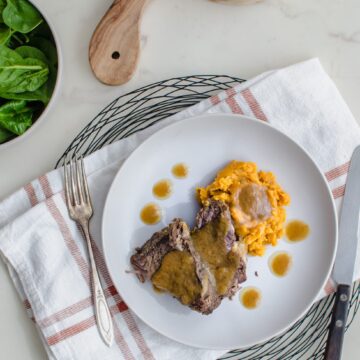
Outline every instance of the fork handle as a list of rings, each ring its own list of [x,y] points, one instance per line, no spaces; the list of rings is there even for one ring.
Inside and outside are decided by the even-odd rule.
[[[91,270],[91,277],[92,283],[93,297],[95,308],[95,315],[98,329],[100,334],[106,345],[110,347],[113,341],[114,336],[113,331],[113,325],[110,312],[102,287],[99,277],[94,257],[90,238],[89,227],[89,222],[82,224],[80,224],[86,239],[89,254]]]

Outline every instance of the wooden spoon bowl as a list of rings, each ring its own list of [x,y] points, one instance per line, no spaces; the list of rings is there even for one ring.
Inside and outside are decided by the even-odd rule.
[[[115,0],[96,28],[90,42],[89,51],[89,61],[93,72],[98,79],[105,84],[110,85],[118,85],[123,84],[130,80],[136,68],[139,59],[140,47],[140,23],[144,7],[148,0]]]

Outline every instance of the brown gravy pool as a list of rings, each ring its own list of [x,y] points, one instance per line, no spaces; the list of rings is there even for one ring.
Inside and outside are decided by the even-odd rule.
[[[292,264],[292,257],[286,252],[281,251],[281,252],[274,253],[270,258],[269,260],[269,264],[270,268],[274,275],[279,276],[277,277],[282,277],[286,275],[290,269]]]
[[[243,306],[248,309],[254,309],[258,307],[260,303],[261,297],[261,293],[257,288],[251,287],[246,287],[240,294],[240,300]]]
[[[151,225],[158,223],[161,220],[162,216],[161,208],[156,204],[154,203],[149,203],[143,207],[140,213],[140,217],[142,221],[146,224]]]
[[[184,163],[177,163],[179,164],[175,164],[172,168],[172,173],[175,177],[180,178],[186,178],[188,175],[189,170],[187,165]]]
[[[160,199],[164,199],[168,198],[171,195],[172,191],[172,183],[171,181],[167,179],[163,179],[154,184],[152,191],[153,191],[154,196]]]
[[[287,239],[291,242],[297,242],[306,239],[309,234],[310,230],[310,227],[305,222],[298,220],[293,220],[288,223],[286,227],[285,232]]]

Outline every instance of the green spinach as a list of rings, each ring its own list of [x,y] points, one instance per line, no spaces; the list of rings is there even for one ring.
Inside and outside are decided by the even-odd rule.
[[[54,41],[52,33],[48,25],[44,20],[43,22],[32,31],[29,34],[30,38],[39,37],[45,38],[52,42],[53,43]]]
[[[43,20],[40,14],[35,7],[34,7],[26,0],[7,0],[7,4],[2,13],[3,20],[6,25],[16,31],[23,33],[28,33],[33,30],[43,22]]]
[[[13,137],[15,137],[13,136],[15,135],[10,132],[0,127],[0,144],[5,142]]]
[[[45,105],[49,102],[51,95],[49,96],[47,88],[47,84],[46,82],[43,86],[38,89],[34,91],[29,91],[18,93],[13,93],[1,92],[0,90],[0,97],[4,99],[13,100],[25,100],[30,102],[31,101],[39,101],[43,103]]]
[[[58,61],[56,48],[52,42],[45,38],[39,37],[34,37],[30,42],[31,45],[41,50],[45,55],[47,59],[47,64],[49,68],[49,77],[47,82],[40,88],[38,92],[43,94],[42,100],[46,104],[49,102],[55,86],[57,77]]]
[[[43,52],[37,48],[30,46],[28,46],[24,45],[17,48],[15,50],[21,57],[25,59],[28,58],[38,59],[39,60],[46,64],[48,62],[47,58]]]
[[[36,90],[32,91],[27,91],[18,93],[10,92],[0,92],[0,97],[6,99],[34,101],[40,101],[45,105],[49,102],[53,89],[53,80],[50,78],[54,75],[49,64],[50,73],[48,81]],[[31,57],[40,60],[44,62],[48,62],[48,60],[44,53],[40,50],[34,47],[26,46],[20,46],[15,51],[24,58]],[[55,81],[56,79],[56,70],[55,72]]]
[[[0,45],[7,45],[11,37],[12,33],[11,29],[6,26],[7,25],[1,24],[0,25]]]
[[[15,93],[30,91],[35,91],[47,81],[49,72],[48,66],[41,60],[34,58],[24,58],[18,53],[0,44],[0,92]]]
[[[0,144],[24,133],[32,124],[32,119],[38,116],[49,101],[53,92],[57,76],[57,53],[49,26],[44,21],[37,9],[26,0],[0,0]]]
[[[46,38],[40,36],[36,36],[36,37],[31,38],[29,44],[30,46],[35,47],[42,51],[45,55],[46,56],[49,67],[54,66],[52,67],[57,68],[58,63],[57,52],[53,42],[52,42]]]
[[[7,4],[6,0],[0,0],[0,23],[3,23],[3,20],[2,13]]]
[[[32,125],[32,121],[33,109],[27,106],[26,101],[22,100],[17,101],[10,101],[1,106],[0,107],[0,126],[5,129],[17,135],[21,135]]]

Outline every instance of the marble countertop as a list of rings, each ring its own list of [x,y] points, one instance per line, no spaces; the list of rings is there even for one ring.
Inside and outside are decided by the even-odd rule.
[[[88,44],[94,28],[111,3],[111,0],[79,0],[73,1],[33,0],[54,25],[60,41],[63,71],[60,88],[57,100],[47,117],[34,131],[31,135],[15,145],[0,149],[0,200],[25,183],[51,169],[70,141],[103,107],[116,97],[129,91],[153,82],[180,75],[203,74],[227,74],[247,79],[266,70],[285,66],[313,57],[319,57],[324,67],[336,84],[356,118],[360,120],[360,28],[359,24],[360,4],[359,0],[286,0],[265,0],[257,5],[237,6],[220,5],[206,0],[150,0],[143,17],[141,42],[142,54],[136,74],[128,84],[117,87],[108,87],[98,82],[92,75],[88,61]],[[1,352],[8,359],[45,359],[46,356],[35,328],[28,318],[11,283],[4,264],[0,261],[0,281],[1,307],[0,344]],[[343,360],[359,359],[360,316],[357,316],[345,339]]]

